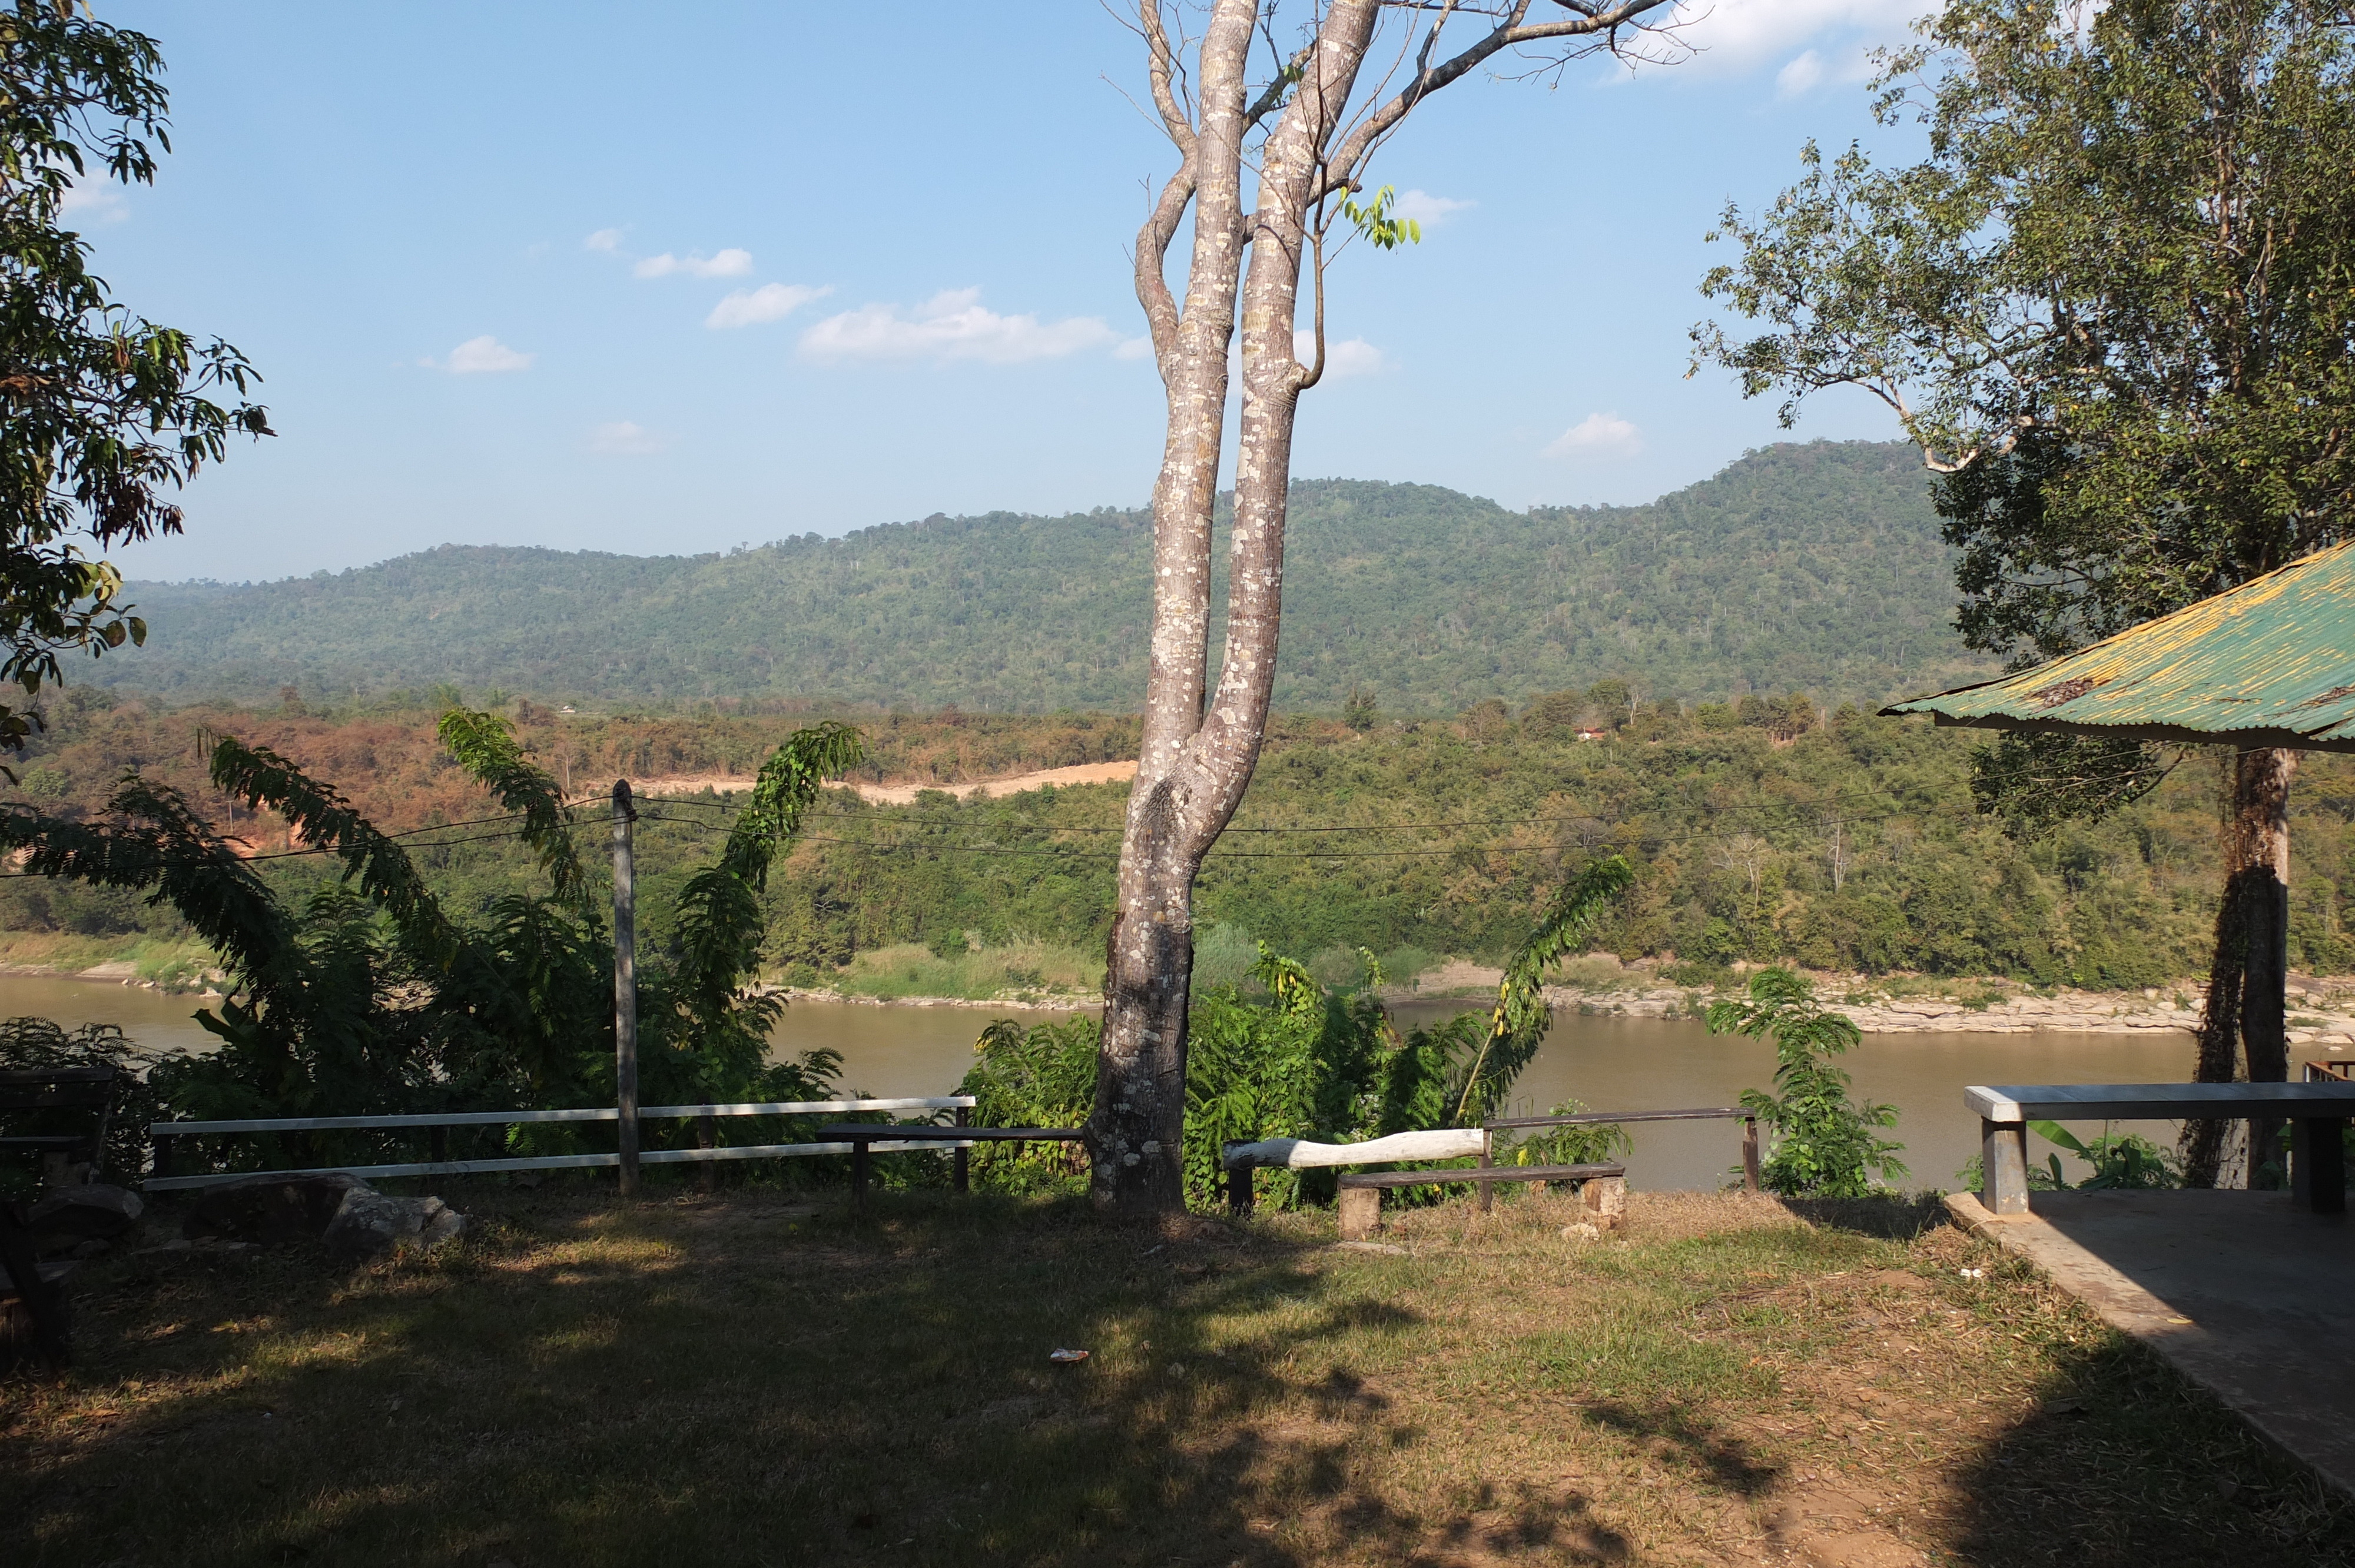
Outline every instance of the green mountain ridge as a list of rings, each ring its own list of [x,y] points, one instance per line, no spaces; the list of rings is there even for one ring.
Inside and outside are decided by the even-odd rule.
[[[447,546],[357,569],[250,585],[135,583],[131,593],[152,628],[147,647],[104,660],[97,679],[177,700],[263,698],[290,684],[311,695],[372,694],[442,683],[608,705],[675,705],[709,698],[797,699],[920,708],[1133,709],[1142,698],[1150,573],[1150,514],[1103,508],[1056,518],[1002,513],[870,527],[833,540],[808,535],[725,555],[644,557],[530,547]],[[1643,696],[1691,700],[1788,688],[1870,701],[1987,672],[1954,633],[1951,566],[1914,453],[1901,444],[1816,442],[1753,451],[1712,478],[1642,506],[1509,510],[1438,486],[1338,480],[1295,482],[1277,704],[1287,709],[1334,709],[1358,685],[1393,713],[1437,713],[1625,676]]]

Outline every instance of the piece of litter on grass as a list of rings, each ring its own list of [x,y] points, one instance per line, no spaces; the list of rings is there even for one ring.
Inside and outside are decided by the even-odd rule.
[[[1138,1255],[1141,1257],[1149,1257],[1165,1250],[1167,1244],[1161,1244],[1147,1249]]]
[[[1973,1267],[1966,1267],[1958,1270],[1958,1274],[1962,1277],[1969,1279],[1977,1279],[1984,1277],[1985,1274],[1984,1268]]]
[[[1060,1364],[1071,1364],[1083,1361],[1089,1358],[1090,1352],[1085,1350],[1065,1349],[1056,1349],[1050,1352],[1049,1359],[1052,1362]]]
[[[1397,1255],[1408,1255],[1408,1250],[1404,1247],[1385,1244],[1354,1240],[1334,1243],[1337,1249],[1351,1250]]]

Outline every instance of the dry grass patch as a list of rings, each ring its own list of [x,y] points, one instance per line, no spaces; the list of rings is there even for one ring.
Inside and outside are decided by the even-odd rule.
[[[589,1192],[453,1192],[484,1224],[457,1246],[346,1274],[296,1252],[123,1258],[85,1282],[79,1368],[0,1388],[0,1502],[14,1563],[531,1564],[836,1563],[2296,1563],[2355,1561],[2347,1511],[2171,1374],[1989,1248],[1896,1203],[1804,1216],[1769,1199],[1637,1194],[1625,1233],[1593,1244],[1564,1239],[1572,1202],[1538,1193],[1482,1217],[1458,1203],[1396,1216],[1380,1251],[1334,1246],[1329,1213],[1130,1227],[1072,1207],[910,1194],[883,1199],[868,1218],[746,1192],[620,1205]],[[1050,1366],[1055,1347],[1090,1349],[1081,1367]]]

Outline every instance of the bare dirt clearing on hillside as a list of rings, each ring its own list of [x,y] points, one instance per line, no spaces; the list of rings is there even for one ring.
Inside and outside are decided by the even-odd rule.
[[[936,790],[960,798],[996,798],[1049,786],[1057,788],[1127,781],[1134,778],[1137,764],[1130,760],[1049,768],[991,779],[951,784],[921,782],[853,783],[849,786],[869,803],[898,805],[911,804],[921,791]],[[708,789],[721,795],[748,790],[754,780],[751,776],[732,774],[688,774],[630,779],[634,794],[655,797],[696,795]]]

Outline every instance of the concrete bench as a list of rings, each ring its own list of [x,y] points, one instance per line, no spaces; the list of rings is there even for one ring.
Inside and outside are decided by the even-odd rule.
[[[1966,1088],[1965,1105],[1981,1118],[1983,1155],[1982,1204],[1995,1215],[2030,1213],[2026,1150],[2027,1123],[2031,1120],[2091,1120],[2250,1119],[2262,1125],[2291,1122],[2293,1191],[2299,1202],[2318,1214],[2345,1212],[2342,1133],[2355,1111],[2355,1082],[1977,1086]]]
[[[1472,1169],[1344,1173],[1337,1178],[1337,1232],[1344,1240],[1363,1240],[1379,1229],[1381,1192],[1388,1189],[1433,1184],[1478,1183],[1484,1212],[1495,1182],[1566,1182],[1577,1183],[1584,1206],[1606,1225],[1615,1224],[1625,1206],[1625,1165],[1614,1162],[1558,1165],[1484,1165]]]
[[[1387,1188],[1428,1184],[1476,1184],[1482,1211],[1488,1210],[1495,1183],[1562,1181],[1581,1183],[1589,1207],[1614,1221],[1625,1203],[1624,1165],[1491,1165],[1491,1132],[1487,1128],[1411,1130],[1349,1144],[1328,1144],[1290,1137],[1247,1142],[1229,1141],[1222,1146],[1222,1162],[1229,1173],[1231,1211],[1240,1218],[1253,1209],[1252,1171],[1261,1168],[1307,1170],[1369,1164],[1477,1158],[1476,1168],[1349,1173],[1337,1177],[1339,1231],[1344,1239],[1361,1239],[1379,1225],[1380,1192]],[[1571,1118],[1526,1118],[1508,1125],[1553,1125]]]

